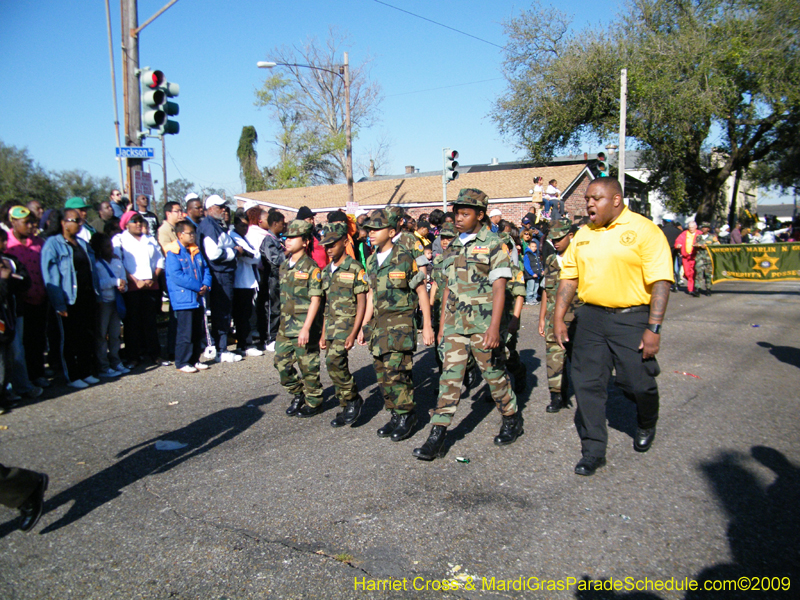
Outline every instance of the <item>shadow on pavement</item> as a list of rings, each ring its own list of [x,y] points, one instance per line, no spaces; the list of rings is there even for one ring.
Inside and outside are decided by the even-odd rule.
[[[796,509],[800,503],[800,468],[792,464],[780,451],[764,446],[751,447],[750,456],[735,452],[723,452],[713,461],[699,465],[729,520],[727,535],[732,562],[708,566],[689,579],[697,582],[697,590],[682,590],[684,600],[707,599],[736,599],[797,597],[791,586],[800,575],[800,512]],[[662,597],[648,590],[625,592],[590,589],[574,593],[578,600],[657,600]],[[776,479],[767,485],[747,464],[751,458],[771,471]],[[605,580],[590,580],[584,575],[584,587],[599,585]],[[749,589],[731,589],[731,582],[745,583]],[[680,586],[684,585],[685,574],[675,574],[674,578]],[[703,589],[706,582],[717,591]],[[719,589],[726,584],[728,589]]]
[[[273,400],[276,396],[270,395],[246,401],[243,405],[223,409],[202,418],[182,428],[163,434],[121,451],[116,457],[121,460],[45,501],[44,515],[64,505],[73,502],[67,513],[59,519],[42,530],[42,534],[51,532],[77,521],[97,508],[121,495],[123,489],[149,475],[163,473],[228,441],[246,430],[262,418],[264,413],[260,408]],[[185,448],[169,451],[159,451],[154,448],[154,443],[159,440],[169,440],[187,444]],[[0,526],[0,539],[15,529],[15,520]],[[51,472],[51,482],[55,479]]]
[[[794,347],[784,346],[776,346],[768,342],[757,342],[758,346],[768,349],[771,355],[780,361],[793,366],[800,368],[800,349]]]

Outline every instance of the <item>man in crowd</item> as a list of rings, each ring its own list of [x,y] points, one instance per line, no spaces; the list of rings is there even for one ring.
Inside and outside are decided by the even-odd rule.
[[[184,201],[186,218],[194,224],[197,229],[205,216],[205,212],[203,202],[196,193],[188,193],[185,197]]]
[[[647,452],[654,441],[659,411],[659,395],[655,377],[661,372],[655,357],[659,350],[661,328],[673,279],[670,250],[665,237],[654,223],[626,208],[619,182],[611,178],[598,178],[589,185],[585,197],[590,224],[580,229],[564,254],[554,314],[554,337],[563,350],[571,339],[564,319],[576,293],[585,304],[576,310],[577,322],[572,351],[572,376],[578,407],[576,423],[582,446],[582,457],[575,467],[575,474],[589,476],[605,464],[608,438],[606,423],[607,388],[612,367],[616,370],[615,382],[627,398],[636,404],[638,426],[634,440],[634,449],[639,452]]]
[[[97,232],[104,232],[107,225],[114,217],[114,212],[110,202],[106,200],[103,200],[98,207],[98,218],[94,219],[90,224],[93,229]]]
[[[113,189],[109,195],[109,201],[113,211],[113,216],[121,220],[122,215],[127,211],[127,200],[123,196],[119,189]]]
[[[175,226],[185,218],[184,213],[179,202],[171,201],[166,203],[164,210],[164,221],[158,229],[158,242],[166,256],[166,246],[177,241],[177,236]]]
[[[500,230],[499,225],[502,218],[502,211],[496,208],[489,211],[489,218],[491,222],[491,231],[494,233],[498,233]]]
[[[259,294],[262,299],[263,311],[257,312],[258,328],[264,349],[271,352],[275,351],[275,344],[280,322],[280,285],[279,268],[286,258],[285,248],[279,237],[284,233],[286,225],[284,215],[276,210],[271,210],[267,216],[268,229],[260,248],[263,268],[261,286],[263,292]]]
[[[148,227],[148,234],[155,237],[159,226],[159,222],[156,214],[149,210],[149,203],[150,201],[148,195],[141,194],[136,197],[136,210],[144,219]]]
[[[197,230],[197,241],[212,275],[212,282],[210,294],[211,325],[212,335],[217,351],[216,362],[237,362],[243,359],[240,355],[228,351],[228,335],[231,319],[235,272],[237,264],[237,256],[243,254],[243,249],[235,244],[225,223],[225,201],[219,196],[215,194],[208,197],[205,202],[206,215]]]

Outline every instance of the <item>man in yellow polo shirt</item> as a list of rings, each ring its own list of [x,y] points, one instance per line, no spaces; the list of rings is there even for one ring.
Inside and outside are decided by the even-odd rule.
[[[661,328],[673,279],[671,250],[663,232],[650,221],[625,207],[619,181],[603,177],[589,184],[585,197],[590,224],[578,231],[564,255],[554,314],[554,335],[561,348],[569,340],[564,316],[576,292],[585,305],[576,310],[577,325],[573,342],[571,375],[578,407],[576,423],[582,446],[582,458],[575,467],[575,474],[588,476],[604,465],[608,438],[605,411],[608,381],[613,367],[616,372],[615,382],[627,398],[636,404],[638,426],[633,445],[636,451],[646,452],[653,442],[659,410],[659,396],[655,377],[661,372],[655,357],[659,349]]]

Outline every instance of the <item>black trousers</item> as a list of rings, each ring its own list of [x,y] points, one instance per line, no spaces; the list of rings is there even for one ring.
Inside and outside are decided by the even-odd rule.
[[[233,294],[233,304],[232,313],[234,325],[236,331],[237,349],[242,350],[246,349],[251,342],[250,338],[251,328],[250,320],[253,312],[253,301],[256,289],[249,289],[235,288]]]
[[[64,374],[69,382],[92,376],[95,365],[96,359],[95,347],[96,309],[97,305],[94,291],[85,292],[79,291],[75,304],[67,306],[67,317],[58,317],[60,323],[62,335],[62,345],[61,350]]]
[[[280,320],[280,285],[278,277],[263,277],[256,300],[256,307],[257,327],[262,344],[268,344],[275,341],[277,336]]]
[[[24,323],[23,342],[25,353],[28,376],[31,382],[44,376],[45,369],[44,362],[44,356],[47,344],[47,322],[48,304],[45,302],[40,305],[33,305],[25,303],[21,304]]]
[[[232,313],[232,308],[234,284],[234,272],[226,272],[212,271],[212,284],[209,296],[209,308],[211,312],[211,334],[218,353],[227,352],[228,338]]]
[[[25,469],[13,467],[6,467],[0,463],[0,504],[12,508],[18,508],[25,500],[29,498],[41,481],[40,475],[36,472]]]
[[[126,356],[128,360],[136,360],[145,355],[155,358],[160,356],[161,351],[157,328],[157,317],[161,309],[161,290],[132,290],[123,294],[126,306],[126,317],[124,321],[124,333]]]
[[[173,311],[176,319],[176,341],[174,349],[175,357],[175,366],[179,369],[188,365],[192,366],[198,362],[201,354],[201,341],[204,337],[203,324],[203,308],[190,309]]]
[[[659,396],[655,377],[661,372],[656,359],[643,360],[639,346],[649,316],[647,312],[612,314],[598,307],[585,305],[576,310],[577,325],[573,342],[571,375],[578,408],[575,419],[584,455],[605,457],[608,438],[606,419],[607,388],[613,367],[616,372],[615,382],[627,398],[636,404],[638,425],[643,428],[654,427],[658,419]]]

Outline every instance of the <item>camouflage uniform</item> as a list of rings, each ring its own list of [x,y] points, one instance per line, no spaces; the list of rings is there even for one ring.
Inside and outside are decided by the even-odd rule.
[[[335,394],[339,401],[340,406],[345,407],[348,401],[354,401],[358,396],[358,389],[349,368],[348,352],[345,348],[345,341],[352,333],[356,318],[358,294],[366,294],[369,288],[365,276],[365,271],[359,262],[345,254],[341,264],[332,273],[330,264],[322,272],[322,287],[327,299],[325,310],[325,338],[327,343],[326,360],[327,371],[335,387]],[[345,223],[331,223],[324,228],[321,243],[323,245],[339,241],[347,232]]]
[[[382,265],[378,264],[377,251],[367,259],[366,278],[372,292],[373,316],[367,328],[369,335],[369,347],[372,352],[377,379],[384,397],[386,409],[400,415],[414,410],[412,367],[413,363],[413,354],[416,349],[416,329],[413,315],[419,301],[414,290],[425,281],[425,277],[410,254],[395,246]],[[379,229],[396,225],[396,218],[382,210],[375,210],[369,220],[365,222],[364,227]]]
[[[517,297],[526,298],[526,287],[522,269],[511,259],[512,276],[506,286],[503,318],[500,329],[501,339],[505,341],[505,347],[507,352],[506,367],[513,377],[518,391],[523,387],[522,382],[526,381],[527,375],[525,367],[522,363],[517,349],[518,337],[518,331],[510,335],[508,333],[509,322],[513,315],[514,305]],[[499,236],[509,252],[515,245],[513,239],[508,233],[501,233]]]
[[[553,253],[547,257],[543,270],[543,287],[546,294],[546,319],[545,324],[546,364],[549,390],[551,394],[560,394],[565,397],[569,388],[566,379],[568,374],[565,368],[566,359],[571,356],[572,342],[565,343],[565,349],[561,348],[555,338],[553,319],[556,301],[556,292],[559,286],[561,269],[557,254]],[[575,309],[583,304],[576,294],[565,315],[564,320],[568,328],[568,337],[572,341],[575,331]],[[568,221],[563,220],[552,226],[549,238],[557,240],[569,233],[571,226]]]
[[[406,252],[412,256],[418,267],[425,267],[430,263],[424,254],[424,248],[421,242],[413,233],[404,230],[398,233],[393,240],[393,245]],[[403,208],[394,206],[387,206],[384,210],[390,218],[395,219],[395,225],[404,214]]]
[[[492,283],[498,279],[512,280],[511,260],[500,238],[484,226],[466,246],[458,236],[452,241],[444,260],[444,269],[447,279],[448,298],[445,308],[444,340],[442,344],[444,367],[440,380],[439,399],[431,421],[432,425],[449,426],[460,399],[462,382],[466,373],[468,355],[471,351],[490,389],[491,395],[503,416],[514,416],[517,411],[516,397],[510,385],[505,369],[505,350],[501,340],[500,347],[490,350],[483,349],[483,337],[491,323],[493,296]],[[472,189],[462,189],[455,204],[475,207],[485,211],[488,202],[485,193]]]
[[[292,267],[288,259],[279,267],[281,305],[282,309],[275,351],[274,364],[279,373],[281,385],[293,396],[304,396],[306,404],[313,408],[322,404],[322,388],[320,382],[320,365],[319,346],[323,312],[321,306],[312,325],[308,343],[304,346],[298,346],[298,337],[305,321],[310,305],[312,296],[323,296],[321,271],[310,257],[303,255]],[[298,237],[305,234],[311,230],[311,225],[304,221],[294,221],[290,222],[286,237]],[[301,377],[298,376],[294,366],[295,361],[299,368]]]
[[[709,245],[714,245],[719,243],[714,240],[712,233],[701,233],[696,239],[694,244],[697,249],[695,260],[695,289],[709,294],[711,290],[712,270],[712,263],[710,254],[706,248]],[[699,227],[702,229],[708,227],[710,230],[710,224],[704,223]]]

